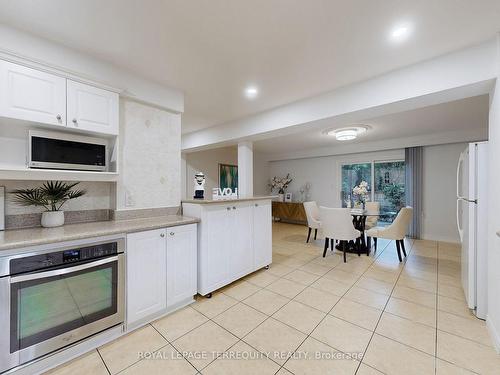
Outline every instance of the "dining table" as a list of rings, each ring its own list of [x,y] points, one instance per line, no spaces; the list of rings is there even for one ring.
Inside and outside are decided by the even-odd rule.
[[[354,241],[349,241],[346,252],[353,253],[358,253],[358,245],[360,248],[360,252],[369,255],[370,253],[370,246],[367,245],[365,237],[366,219],[370,217],[380,216],[380,212],[376,211],[372,211],[360,208],[353,208],[350,212],[353,219],[352,221],[355,228],[360,232],[360,236]],[[335,249],[342,250],[340,242]]]

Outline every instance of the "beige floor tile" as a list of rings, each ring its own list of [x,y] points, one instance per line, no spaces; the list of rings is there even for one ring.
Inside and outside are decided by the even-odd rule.
[[[273,264],[275,263],[271,264],[269,269],[268,272],[276,276],[281,277],[291,272],[296,268],[288,266],[287,266],[280,263],[278,264]]]
[[[417,304],[397,298],[392,297],[386,306],[385,311],[393,314],[410,320],[416,323],[419,323],[427,325],[431,327],[436,327],[436,310],[432,308],[427,307],[423,305]]]
[[[438,287],[438,293],[439,295],[457,299],[458,300],[465,301],[465,297],[464,292],[461,286],[458,287],[444,284],[440,284]]]
[[[297,295],[303,290],[304,290],[306,286],[293,281],[286,279],[282,278],[267,286],[266,289],[267,289],[288,298],[293,298]]]
[[[166,345],[168,343],[152,326],[148,325],[136,330],[129,334],[99,348],[99,351],[107,367],[113,375],[140,360],[139,356],[140,352],[152,352],[157,350]]]
[[[278,279],[279,278],[266,270],[260,270],[246,277],[245,279],[249,282],[262,288],[270,284]]]
[[[306,272],[298,269],[284,276],[284,278],[298,283],[303,285],[308,286],[318,279],[320,276]]]
[[[322,276],[328,272],[332,269],[332,267],[319,264],[318,263],[310,262],[300,267],[299,270],[305,271],[318,276]]]
[[[459,367],[455,365],[437,358],[436,365],[436,375],[473,375],[474,373],[465,369]]]
[[[367,270],[365,274],[363,276],[367,277],[381,281],[388,283],[393,284],[395,283],[398,277],[399,273],[399,271],[388,272],[376,270],[377,269],[370,268],[372,269]]]
[[[476,341],[487,346],[492,346],[492,341],[488,332],[485,321],[473,318],[468,318],[455,315],[440,311],[438,311],[438,329],[471,340]]]
[[[273,315],[274,318],[306,334],[310,333],[327,314],[311,307],[295,301],[291,301]]]
[[[266,289],[262,289],[248,298],[242,302],[268,315],[271,315],[280,309],[285,304],[290,301],[290,299],[282,296]]]
[[[51,370],[46,373],[48,375],[86,375],[90,374],[95,375],[107,375],[108,373],[104,364],[104,363],[99,355],[96,350],[90,352],[67,363],[66,363]]]
[[[398,298],[411,302],[423,305],[432,308],[436,308],[436,294],[430,293],[407,287],[399,285],[396,285],[392,296]]]
[[[387,375],[429,375],[434,374],[435,358],[418,350],[399,343],[395,341],[376,334],[375,334],[370,343],[364,357],[363,362]]]
[[[202,314],[188,306],[180,310],[166,316],[152,323],[153,327],[159,331],[167,340],[172,341],[183,335],[193,329],[206,322],[208,319]]]
[[[356,375],[383,375],[383,373],[363,363],[362,362],[357,372],[356,371]]]
[[[262,353],[260,353],[245,343],[240,341],[220,356],[201,372],[205,375],[231,375],[235,374],[242,375],[267,374],[272,375],[276,373],[280,367],[278,364],[269,359]]]
[[[212,318],[223,312],[232,306],[238,303],[238,300],[228,296],[222,292],[218,292],[213,294],[212,298],[198,297],[196,302],[190,306],[192,307],[207,317]]]
[[[288,266],[293,268],[297,268],[309,262],[306,260],[296,258],[291,256],[281,262],[282,265]]]
[[[497,374],[500,367],[500,356],[495,352],[493,348],[444,332],[438,330],[437,343],[437,356],[460,367],[482,374]]]
[[[326,256],[326,257],[323,258],[321,253],[321,256],[314,259],[312,262],[322,265],[330,267],[334,267],[343,262],[342,258],[339,253],[334,253],[328,252]]]
[[[398,281],[397,284],[398,285],[420,290],[431,293],[435,294],[437,291],[437,286],[436,282],[424,280],[424,279],[413,278],[406,276],[401,276]]]
[[[411,321],[386,312],[384,312],[376,329],[377,333],[384,336],[427,353],[433,356],[435,355],[436,329],[426,325],[415,323]]]
[[[312,287],[335,295],[341,297],[351,288],[351,284],[346,284],[342,282],[324,277],[322,277],[316,281],[310,286]]]
[[[408,268],[408,269],[404,268],[401,273],[402,276],[407,276],[411,278],[418,278],[432,282],[436,282],[437,278],[437,273],[433,272],[427,272],[425,271],[412,269]]]
[[[474,315],[471,310],[467,306],[465,301],[459,300],[452,298],[438,295],[438,301],[437,305],[439,310],[443,311],[464,317],[476,319]]]
[[[383,309],[386,303],[389,298],[389,296],[382,294],[374,292],[361,288],[355,286],[346,293],[345,297],[356,302],[372,307],[379,309]]]
[[[223,293],[237,300],[243,300],[256,292],[262,288],[255,285],[244,280],[239,280],[226,287],[222,291]]]
[[[367,329],[373,331],[382,313],[382,310],[367,306],[354,301],[352,301],[346,298],[342,298],[335,306],[330,313],[332,315]]]
[[[348,285],[352,285],[356,282],[359,277],[359,276],[346,271],[341,270],[336,268],[334,268],[323,276],[324,278],[333,280],[338,281],[344,284]]]
[[[345,353],[363,353],[370,339],[372,332],[348,322],[330,315],[328,315],[311,334],[311,336],[322,342],[327,344],[332,347]]]
[[[294,352],[306,337],[306,335],[301,332],[282,323],[272,318],[270,318],[263,323],[242,340],[262,352],[271,352],[272,359],[278,363],[283,364],[289,356],[289,353]],[[274,355],[274,353],[281,353],[278,355]]]
[[[216,358],[216,353],[224,352],[237,342],[238,338],[216,324],[209,321],[173,342],[174,347],[185,356],[185,358],[199,370],[205,367]]]
[[[141,360],[133,365],[125,369],[120,375],[140,375],[145,374],[152,375],[175,374],[184,375],[195,374],[197,373],[196,369],[175,350],[171,345],[167,345],[167,346],[151,354],[151,356]]]
[[[438,285],[449,285],[454,286],[461,285],[461,279],[460,275],[454,276],[443,275],[439,275],[438,281]]]
[[[372,291],[386,295],[390,295],[395,284],[366,277],[362,277],[356,282],[355,286]]]
[[[283,366],[276,374],[277,375],[295,375],[293,374],[289,371],[284,368]]]
[[[284,366],[294,374],[298,375],[302,374],[307,375],[325,374],[338,375],[355,375],[359,362],[313,338],[309,337],[304,342],[299,348],[300,355],[293,356]]]
[[[318,256],[317,255],[317,254],[305,251],[302,251],[297,253],[292,256],[294,258],[308,262],[309,262]]]
[[[247,334],[265,320],[268,316],[240,302],[239,304],[235,305],[213,319],[217,323],[232,333],[236,336],[241,338]]]
[[[329,312],[333,306],[337,303],[340,297],[323,291],[312,287],[308,287],[293,299],[295,300],[309,306],[324,312]]]

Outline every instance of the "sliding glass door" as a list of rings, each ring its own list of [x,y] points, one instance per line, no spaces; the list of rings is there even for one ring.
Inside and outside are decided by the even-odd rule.
[[[369,182],[369,200],[380,202],[380,209],[381,215],[379,219],[379,225],[386,225],[392,222],[399,211],[405,204],[405,162],[401,160],[393,161],[374,161],[363,163],[346,163],[341,166],[341,195],[342,207],[346,207],[350,199],[352,207],[355,202],[355,198],[352,193],[353,188],[363,181]]]

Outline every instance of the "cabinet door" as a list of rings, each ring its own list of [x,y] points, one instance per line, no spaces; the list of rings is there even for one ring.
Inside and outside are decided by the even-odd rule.
[[[255,269],[270,265],[272,261],[272,227],[271,204],[270,202],[259,202],[254,202],[253,213],[253,231],[254,253]]]
[[[4,61],[0,61],[0,116],[53,125],[66,126],[66,82],[65,78],[60,77],[16,64]]]
[[[161,229],[143,232],[127,234],[127,326],[139,322],[144,318],[148,318],[156,314],[160,314],[166,310],[166,244],[165,229]]]
[[[231,221],[232,228],[230,232],[231,238],[232,239],[228,250],[228,254],[230,261],[229,267],[232,278],[240,277],[251,272],[253,270],[254,264],[252,232],[253,223],[252,214],[252,206],[248,203],[232,205],[232,212],[233,218]]]
[[[176,305],[176,304],[194,296],[197,292],[197,237],[196,224],[167,228],[167,309]]]
[[[200,245],[204,249],[200,252],[201,274],[204,278],[201,282],[202,289],[199,293],[205,293],[206,289],[210,292],[226,282],[229,277],[229,265],[228,252],[231,246],[233,236],[231,222],[232,218],[230,206],[218,206],[216,207],[210,207],[206,208],[205,216],[202,220],[206,233],[203,239],[204,243]]]
[[[74,81],[67,80],[67,100],[68,126],[77,129],[107,134],[117,135],[119,126],[118,114],[119,98],[117,93],[112,92]]]

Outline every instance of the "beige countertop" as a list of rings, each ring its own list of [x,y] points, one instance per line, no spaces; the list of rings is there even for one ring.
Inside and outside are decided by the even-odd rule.
[[[88,223],[70,224],[55,228],[37,228],[17,229],[0,231],[0,257],[2,250],[7,250],[43,244],[75,240],[94,237],[149,230],[188,224],[200,222],[198,219],[175,215],[125,220],[93,222]]]
[[[250,201],[272,199],[277,197],[275,196],[255,196],[253,197],[243,198],[218,200],[206,199],[197,199],[183,200],[182,203],[201,204],[224,204],[230,202],[241,202]]]

